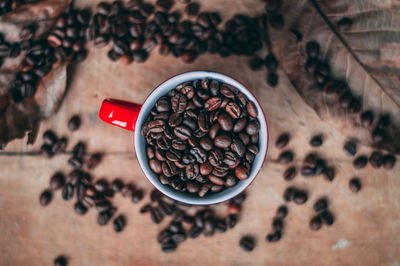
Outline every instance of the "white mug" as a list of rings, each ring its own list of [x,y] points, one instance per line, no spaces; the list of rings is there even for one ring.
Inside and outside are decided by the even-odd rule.
[[[230,77],[220,73],[209,71],[193,71],[177,75],[169,79],[162,83],[152,91],[143,104],[137,104],[122,100],[110,99],[105,99],[103,102],[99,112],[100,119],[107,123],[127,129],[134,132],[134,141],[135,149],[138,161],[143,172],[150,182],[161,192],[169,197],[181,202],[196,205],[205,205],[214,204],[228,200],[234,197],[243,191],[255,178],[262,166],[266,156],[268,144],[268,131],[267,122],[261,106],[255,97],[244,85]],[[240,91],[251,101],[255,104],[258,112],[258,120],[260,125],[259,136],[259,151],[254,160],[250,172],[249,177],[245,180],[239,180],[235,186],[229,188],[225,188],[219,192],[211,193],[207,193],[204,197],[200,197],[196,194],[178,191],[168,185],[164,185],[159,181],[158,177],[149,167],[146,149],[146,140],[141,134],[141,128],[145,120],[158,99],[166,94],[180,84],[186,82],[206,78],[213,80],[217,80],[232,86],[236,88]]]

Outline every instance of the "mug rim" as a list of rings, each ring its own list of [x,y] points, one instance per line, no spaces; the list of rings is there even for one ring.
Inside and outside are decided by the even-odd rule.
[[[254,94],[241,82],[225,74],[213,71],[201,70],[195,70],[182,73],[172,76],[161,83],[147,96],[138,115],[136,127],[134,134],[134,143],[135,151],[141,170],[153,186],[162,193],[178,201],[194,205],[205,205],[214,204],[226,201],[236,196],[246,189],[254,180],[259,173],[265,161],[268,149],[269,139],[269,133],[267,119],[260,103]],[[259,153],[256,157],[261,155],[264,158],[259,158],[256,169],[252,164],[252,169],[247,180],[239,180],[233,187],[225,188],[219,192],[213,193],[213,195],[220,194],[222,196],[215,196],[211,199],[207,198],[207,194],[204,198],[185,193],[187,192],[176,191],[171,187],[161,184],[156,174],[152,172],[148,165],[148,161],[145,149],[138,149],[138,143],[140,143],[140,138],[144,138],[141,134],[141,128],[148,114],[153,107],[154,103],[150,106],[151,99],[156,101],[164,95],[175,86],[184,82],[204,78],[214,79],[228,84],[236,88],[240,91],[245,94],[248,99],[256,103],[258,111],[258,115],[257,119],[260,123],[260,135],[265,128],[265,148],[260,146]],[[186,79],[177,83],[175,81],[187,76]],[[238,86],[231,84],[236,82]],[[161,96],[160,92],[165,90]],[[176,84],[172,86],[174,80]],[[147,112],[143,111],[147,108]],[[225,190],[231,190],[228,192]]]

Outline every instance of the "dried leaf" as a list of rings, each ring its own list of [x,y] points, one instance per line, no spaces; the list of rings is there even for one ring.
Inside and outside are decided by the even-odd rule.
[[[313,40],[317,41],[321,47],[321,53],[320,60],[328,62],[334,77],[347,82],[352,92],[362,103],[362,110],[373,110],[376,115],[390,112],[394,125],[399,125],[399,118],[400,109],[399,104],[395,99],[396,91],[385,83],[380,83],[381,77],[376,73],[380,72],[373,70],[376,64],[382,69],[400,63],[400,57],[393,57],[391,62],[380,57],[378,62],[366,61],[366,57],[359,58],[354,46],[348,45],[344,37],[335,29],[334,25],[319,6],[315,1],[290,1],[284,8],[283,12],[287,21],[286,27],[290,29],[295,28],[304,35],[302,42],[296,42],[295,36],[288,36],[288,31],[271,31],[272,48],[279,60],[283,70],[306,103],[310,105],[322,119],[328,121],[334,127],[347,136],[359,139],[362,143],[400,153],[400,131],[396,126],[390,127],[389,132],[392,137],[392,143],[387,143],[382,146],[374,144],[371,137],[371,129],[365,129],[361,127],[359,114],[352,114],[348,111],[341,109],[338,103],[338,95],[331,96],[323,93],[314,80],[312,74],[307,73],[304,67],[306,61],[305,46],[308,41]],[[366,32],[358,35],[358,42],[363,39],[365,50],[379,52],[379,45],[367,40],[373,36],[381,43],[394,41],[399,37],[395,30],[391,32],[386,32],[386,37],[374,35],[379,25],[371,24],[367,13],[356,10],[355,5],[362,6],[370,1],[341,1],[323,1],[324,6],[331,4],[347,12],[342,14],[347,16],[352,13],[357,13],[357,20],[351,28],[353,31],[357,25],[363,26]],[[390,23],[394,17],[384,17],[386,10],[376,14],[384,23]],[[393,43],[390,53],[395,53],[397,44]],[[400,71],[394,70],[398,79]],[[400,17],[400,13],[396,13],[397,19]],[[323,7],[332,11],[331,7]],[[342,16],[334,18],[338,21]],[[370,66],[365,64],[370,62]]]

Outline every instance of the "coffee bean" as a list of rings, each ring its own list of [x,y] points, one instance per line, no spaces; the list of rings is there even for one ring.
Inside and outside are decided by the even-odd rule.
[[[124,228],[126,224],[126,220],[124,216],[120,215],[114,219],[113,223],[113,227],[114,231],[118,233],[122,231]]]
[[[241,111],[240,106],[233,102],[228,102],[228,103],[225,108],[225,111],[234,119],[236,119],[240,117]]]
[[[229,136],[225,135],[218,135],[214,140],[214,144],[215,146],[223,149],[227,148],[231,145],[232,141],[232,140]]]
[[[168,112],[170,109],[170,104],[167,98],[165,97],[160,98],[156,103],[155,106],[158,112]]]
[[[388,154],[386,155],[384,155],[382,160],[383,162],[383,166],[387,169],[392,169],[394,166],[396,162],[396,157],[394,155]]]
[[[307,198],[307,193],[303,191],[297,190],[296,190],[293,195],[293,199],[296,204],[304,204],[307,200],[308,196]]]
[[[357,152],[357,148],[356,143],[351,141],[347,141],[344,146],[344,151],[350,156],[354,156]]]
[[[82,204],[82,202],[77,201],[79,202],[75,203],[74,208],[75,212],[80,215],[84,215],[87,212],[87,208]]]
[[[312,218],[309,225],[311,229],[316,231],[320,229],[322,225],[322,219],[318,216],[316,216]]]
[[[361,190],[361,183],[359,179],[357,178],[352,178],[349,182],[349,187],[351,191],[355,193]]]
[[[249,176],[249,169],[246,168],[242,166],[237,166],[239,167],[235,168],[235,175],[238,179],[243,180],[247,179]]]
[[[385,140],[386,136],[386,134],[384,130],[377,128],[373,130],[372,135],[372,136],[374,143],[378,144],[383,142]]]
[[[221,98],[217,97],[212,97],[205,102],[204,106],[207,110],[208,111],[212,111],[218,109],[221,105],[222,101]]]
[[[54,266],[67,266],[68,263],[67,258],[61,255],[61,256],[56,257],[54,260]]]
[[[200,188],[200,189],[198,193],[199,197],[204,197],[208,191],[209,191],[212,186],[212,184],[210,183],[207,183],[203,184]]]
[[[341,19],[337,22],[337,26],[340,31],[345,31],[349,30],[352,24],[352,20],[350,18],[346,18],[346,17]]]
[[[311,41],[307,43],[306,48],[306,52],[309,58],[318,58],[320,53],[320,47],[318,43],[314,41]]]
[[[114,190],[114,192],[120,192],[122,189],[124,185],[122,181],[119,179],[114,179],[111,185],[112,190]]]
[[[41,154],[45,156],[46,158],[50,158],[54,156],[54,154],[52,150],[52,146],[51,146],[47,144],[43,144],[40,149]]]
[[[277,70],[278,66],[279,65],[277,60],[275,56],[271,53],[265,57],[264,63],[267,69],[271,72],[275,72]]]
[[[279,207],[276,212],[276,217],[280,219],[284,219],[287,215],[288,211],[286,206],[283,205]]]
[[[108,184],[106,180],[105,179],[101,179],[97,181],[96,182],[94,186],[95,190],[99,192],[103,192],[107,190],[108,188]]]
[[[369,162],[373,168],[380,168],[382,165],[383,156],[381,152],[377,151],[375,151],[370,155],[369,160]]]
[[[320,217],[325,224],[329,226],[331,226],[334,222],[334,216],[327,210],[326,210],[321,213],[320,212]]]
[[[44,141],[46,144],[51,146],[55,144],[58,140],[57,136],[55,134],[52,130],[48,130],[44,132],[43,137]]]
[[[371,126],[374,117],[372,111],[367,111],[363,112],[360,116],[361,124],[363,127],[367,127]]]
[[[104,225],[108,224],[108,223],[114,214],[115,212],[115,210],[113,209],[109,210],[99,212],[97,219],[97,221],[100,226],[104,226]]]
[[[315,211],[315,212],[320,213],[324,211],[328,208],[328,202],[326,198],[320,198],[320,199],[316,201],[313,207]]]
[[[182,140],[186,140],[191,136],[191,132],[189,128],[185,126],[176,126],[174,130],[175,135]]]
[[[317,135],[313,137],[310,141],[310,145],[314,147],[318,147],[322,145],[323,144],[323,140],[322,135]]]
[[[280,231],[280,233],[283,229],[283,223],[281,219],[279,218],[274,218],[272,223],[272,227],[273,227],[275,231]]]
[[[245,236],[240,239],[239,244],[242,249],[246,251],[252,251],[254,249],[255,245],[255,243],[254,238],[253,238],[249,236]]]
[[[286,147],[287,143],[288,145],[289,139],[289,135],[287,133],[283,133],[285,134],[280,135],[277,140],[276,143],[276,147],[281,149],[285,147]]]
[[[52,198],[52,192],[50,190],[46,190],[42,192],[39,199],[40,205],[45,206],[46,206],[51,202]]]
[[[52,190],[56,190],[62,188],[64,186],[65,182],[65,177],[63,173],[59,172],[57,172],[51,177],[50,182],[50,187]]]
[[[292,160],[293,162],[293,156],[294,158],[293,152],[289,150],[283,152],[279,155],[278,160],[278,162],[281,163],[286,164],[291,162]]]
[[[281,237],[281,232],[279,231],[277,231],[272,234],[268,234],[266,237],[266,241],[269,242],[275,242],[279,241]]]
[[[62,191],[62,197],[63,199],[68,201],[69,200],[73,197],[74,191],[74,187],[71,183],[67,183],[64,187]]]
[[[249,122],[246,128],[246,133],[250,135],[250,136],[258,134],[260,127],[259,122],[256,120],[254,121]]]
[[[132,202],[135,203],[139,203],[143,198],[144,194],[143,190],[139,189],[135,191],[132,196]]]
[[[334,177],[335,177],[335,172],[334,168],[330,167],[325,167],[323,174],[325,178],[329,181],[333,181]]]
[[[286,181],[289,181],[294,179],[296,175],[297,172],[296,167],[292,166],[292,167],[287,168],[284,173],[283,176]],[[303,175],[303,170],[302,173]]]
[[[360,156],[353,161],[353,166],[357,169],[361,169],[365,167],[368,161],[368,158],[366,156],[362,155]]]
[[[231,116],[226,113],[222,113],[218,118],[218,122],[221,127],[222,130],[227,131],[231,131],[233,127],[233,122]]]
[[[161,221],[162,221],[164,217],[162,213],[158,207],[154,208],[153,207],[150,211],[152,221],[157,224],[161,223]]]

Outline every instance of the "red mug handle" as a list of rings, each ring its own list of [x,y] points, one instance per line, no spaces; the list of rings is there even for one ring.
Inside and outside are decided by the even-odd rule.
[[[99,118],[105,122],[131,131],[135,131],[135,125],[142,106],[143,105],[116,99],[109,98],[104,100],[101,106],[99,113]]]

